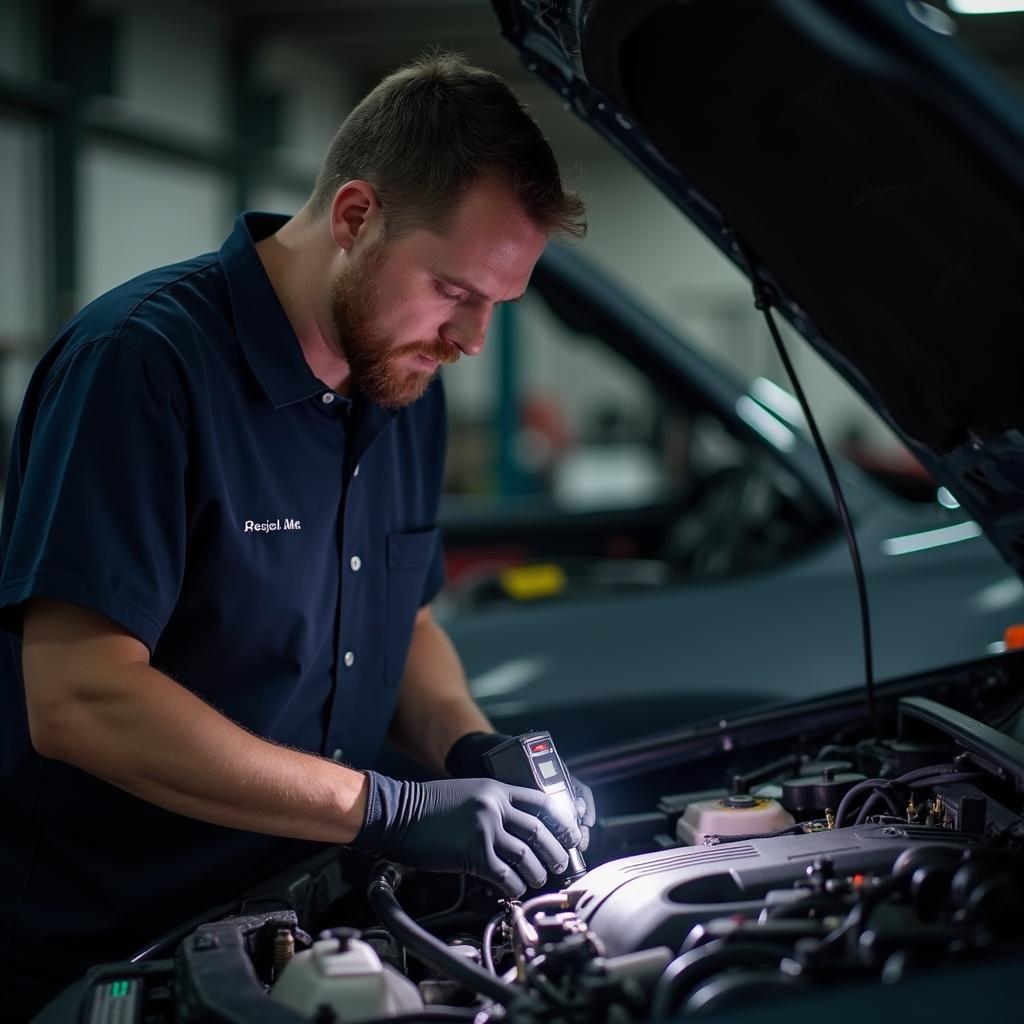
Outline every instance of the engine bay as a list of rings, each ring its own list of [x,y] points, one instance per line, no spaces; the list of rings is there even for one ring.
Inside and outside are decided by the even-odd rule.
[[[37,1019],[152,1024],[259,1021],[326,1024],[385,1020],[650,1021],[725,1011],[762,1014],[764,1001],[786,996],[787,1020],[813,1014],[807,996],[829,997],[840,1008],[851,993],[868,992],[891,1000],[923,982],[934,995],[975,967],[996,972],[988,1000],[1009,999],[1024,959],[1024,754],[1019,704],[997,680],[982,698],[976,676],[939,691],[984,713],[987,723],[936,699],[895,697],[884,719],[891,736],[869,736],[851,701],[845,724],[806,729],[821,716],[782,717],[769,729],[721,728],[716,750],[696,760],[625,773],[621,754],[590,764],[600,810],[586,873],[565,885],[509,901],[476,879],[415,872],[334,849],[245,895],[230,912],[187,923],[125,963],[100,965]],[[723,783],[676,792],[663,785],[668,778]],[[797,743],[780,739],[786,721],[806,727]],[[927,1008],[933,1021],[954,1004],[939,997]]]

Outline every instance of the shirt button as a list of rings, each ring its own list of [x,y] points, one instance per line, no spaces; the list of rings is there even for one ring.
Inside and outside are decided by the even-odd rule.
[[[358,477],[360,468],[358,464],[357,464],[353,472],[353,477]]]
[[[336,762],[342,762],[344,755],[343,749],[339,747],[334,750],[331,755],[331,759]]]
[[[353,572],[357,572],[360,570],[362,563],[360,557],[353,555],[350,560],[350,566]]]
[[[355,654],[351,651],[347,651],[344,655],[343,660],[345,666],[350,668],[354,665],[355,659]]]
[[[322,395],[321,399],[324,405],[328,405],[332,404],[335,399],[335,394],[332,392],[327,392]]]

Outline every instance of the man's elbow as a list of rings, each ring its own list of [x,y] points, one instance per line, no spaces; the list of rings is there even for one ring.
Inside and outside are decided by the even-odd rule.
[[[35,751],[42,757],[76,764],[75,757],[94,744],[99,725],[95,712],[102,704],[97,687],[88,685],[84,679],[70,679],[54,671],[42,676],[37,668],[26,673],[26,706],[29,737]]]
[[[148,665],[148,650],[138,640],[101,614],[77,605],[39,598],[30,600],[25,608],[22,662],[30,740],[34,749],[43,757],[75,763],[84,750],[101,755],[108,740],[99,736],[101,723],[110,717],[110,711],[137,689],[135,675],[139,665]]]
[[[29,737],[34,750],[44,758],[68,762],[73,761],[73,751],[88,745],[85,741],[96,733],[96,723],[91,713],[95,706],[95,696],[77,677],[73,680],[58,672],[51,670],[41,674],[38,666],[30,666],[25,675],[26,706]]]
[[[30,742],[37,753],[44,758],[67,761],[68,738],[67,715],[58,708],[51,707],[41,708],[29,701],[27,705]]]

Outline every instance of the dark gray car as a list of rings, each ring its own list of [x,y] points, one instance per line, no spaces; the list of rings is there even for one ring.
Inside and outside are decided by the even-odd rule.
[[[521,568],[512,569],[513,590],[501,584],[509,567],[462,575],[451,589],[446,622],[465,662],[476,697],[500,730],[514,733],[543,722],[572,753],[699,719],[863,685],[864,663],[853,571],[824,471],[791,397],[759,380],[747,387],[650,314],[643,305],[571,250],[549,247],[535,273],[528,300],[544,307],[548,332],[567,331],[609,350],[647,380],[662,419],[675,415],[690,425],[687,440],[692,453],[658,498],[599,511],[561,506],[548,495],[484,502],[449,496],[443,512],[448,555],[517,549]],[[925,502],[906,499],[834,453],[861,547],[872,615],[875,666],[879,679],[897,678],[938,665],[975,659],[1000,648],[1006,626],[1024,619],[1024,587],[949,493],[924,483]],[[555,571],[555,587],[516,592],[514,573]],[[610,536],[628,536],[642,556],[610,558],[602,553]],[[699,458],[702,439],[716,438],[718,456]]]

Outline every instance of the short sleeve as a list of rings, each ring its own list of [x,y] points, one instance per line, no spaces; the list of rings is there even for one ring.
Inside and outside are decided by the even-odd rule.
[[[26,401],[18,427],[4,514],[2,565],[0,569],[0,627],[20,635],[23,603],[32,596],[59,599],[83,605],[108,617],[153,649],[176,603],[184,571],[187,528],[186,491],[188,437],[171,390],[134,348],[119,340],[103,339],[79,345],[60,360]]]

